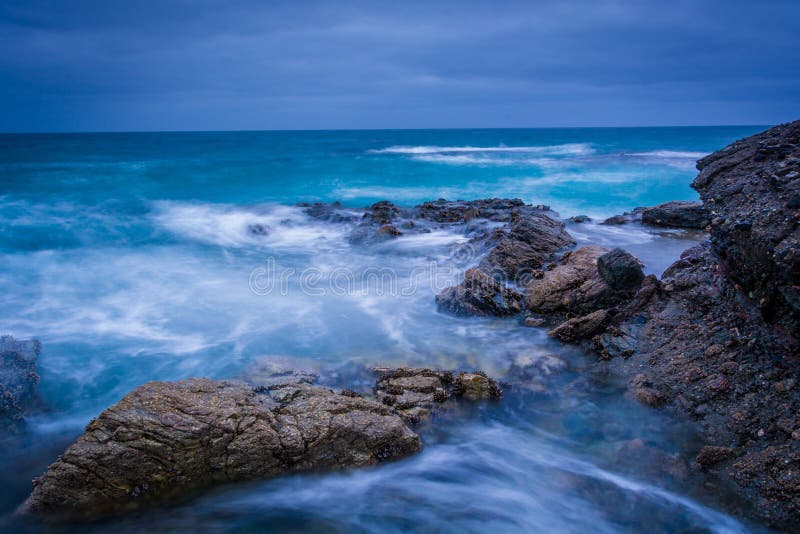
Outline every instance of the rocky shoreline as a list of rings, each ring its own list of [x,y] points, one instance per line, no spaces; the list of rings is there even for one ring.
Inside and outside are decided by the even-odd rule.
[[[510,308],[492,306],[499,301],[520,301],[527,324],[552,326],[549,335],[596,353],[606,366],[628,379],[631,396],[648,406],[669,409],[696,422],[708,440],[695,460],[697,468],[710,472],[754,504],[758,518],[773,527],[789,530],[800,521],[800,388],[796,388],[800,368],[800,121],[776,127],[736,143],[697,162],[700,173],[692,186],[700,192],[703,203],[670,202],[653,208],[643,208],[606,220],[603,224],[623,224],[637,220],[651,225],[709,229],[711,242],[687,250],[660,278],[644,276],[634,257],[623,251],[588,245],[555,258],[530,280],[516,299],[508,299],[495,283],[473,270],[457,290],[447,290],[437,298],[446,302],[445,310],[474,310],[476,298],[485,304],[475,314],[507,315]],[[473,286],[480,280],[485,282],[479,291]]]
[[[638,224],[709,232],[710,241],[689,249],[658,278],[644,273],[640,260],[624,250],[589,244],[578,247],[564,224],[547,206],[530,206],[517,199],[429,202],[407,209],[383,200],[362,211],[321,203],[300,205],[310,217],[351,226],[350,242],[369,247],[406,235],[427,233],[442,228],[456,228],[468,238],[468,267],[461,282],[440,292],[434,299],[439,311],[458,316],[494,316],[519,321],[520,327],[547,327],[549,336],[597,355],[596,366],[624,378],[631,398],[655,409],[668,410],[697,424],[706,442],[692,462],[696,471],[724,484],[753,505],[748,512],[767,525],[789,531],[800,519],[800,268],[800,120],[739,141],[699,161],[695,187],[702,202],[670,202],[613,217],[600,224]],[[268,374],[250,382],[197,379],[143,384],[97,417],[80,437],[37,481],[22,510],[51,518],[83,519],[118,514],[182,496],[214,484],[271,477],[284,473],[365,466],[406,456],[420,450],[421,442],[413,428],[459,400],[498,400],[502,394],[498,384],[481,372],[462,373],[416,368],[380,368],[371,394],[314,386],[314,376],[292,371]],[[22,424],[23,409],[34,401],[37,345],[3,337],[3,424],[15,429]],[[267,235],[270,228],[252,227],[253,235]],[[588,217],[572,217],[575,224],[587,223]]]

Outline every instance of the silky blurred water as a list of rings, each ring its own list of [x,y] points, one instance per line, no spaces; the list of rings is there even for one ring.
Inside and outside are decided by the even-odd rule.
[[[565,217],[582,213],[598,218],[669,200],[697,198],[690,187],[696,159],[760,127],[695,128],[183,133],[45,135],[0,135],[0,249],[0,332],[43,341],[40,362],[42,408],[30,417],[27,431],[0,446],[3,515],[7,517],[29,492],[31,478],[41,473],[94,415],[146,380],[242,376],[253,362],[266,358],[317,371],[332,386],[370,387],[364,367],[378,363],[483,370],[501,379],[524,362],[536,371],[499,404],[473,407],[424,430],[425,450],[415,457],[376,468],[344,473],[298,476],[216,489],[187,502],[93,527],[100,530],[266,530],[367,532],[480,530],[569,532],[642,530],[739,532],[754,529],[719,511],[725,501],[723,488],[706,488],[676,455],[697,450],[697,437],[689,427],[626,399],[623,385],[593,366],[591,357],[548,340],[542,329],[522,328],[516,320],[454,318],[436,312],[432,281],[414,275],[432,264],[448,269],[454,281],[469,264],[452,251],[466,240],[461,232],[444,229],[372,246],[354,245],[346,238],[353,225],[312,220],[295,202],[340,200],[347,210],[386,198],[405,206],[436,198],[514,197],[551,207]],[[323,276],[340,269],[360,275],[372,268],[392,269],[402,284],[416,280],[415,290],[402,295],[379,293],[364,285],[359,292],[311,294],[296,275],[287,279],[285,290],[259,294],[251,289],[251,274],[269,261],[282,273],[316,269]],[[656,231],[637,225],[614,227],[593,223],[568,225],[579,242],[625,247],[645,262],[647,272],[658,274],[701,236]],[[251,232],[253,225],[268,229],[267,235]],[[7,523],[17,529],[36,525]]]

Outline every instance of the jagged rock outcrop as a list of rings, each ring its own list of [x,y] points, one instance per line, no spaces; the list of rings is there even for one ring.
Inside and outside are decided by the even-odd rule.
[[[548,206],[527,206],[521,199],[509,199],[492,198],[469,201],[458,200],[450,201],[443,199],[423,203],[415,208],[421,218],[440,223],[447,223],[468,222],[476,218],[482,218],[498,222],[510,222],[514,213],[525,212],[539,212],[548,210]]]
[[[381,201],[375,203],[365,210],[361,221],[352,231],[349,237],[349,241],[355,244],[370,244],[388,240],[402,235],[402,232],[391,223],[395,218],[400,216],[401,212],[399,208],[389,201]]]
[[[696,229],[701,230],[706,228],[710,222],[710,220],[708,212],[701,202],[681,201],[672,201],[652,207],[644,208],[641,213],[641,219],[643,223],[651,225],[678,228]]]
[[[0,430],[5,435],[18,431],[24,422],[24,411],[34,402],[39,378],[36,369],[36,364],[41,348],[40,342],[33,340],[17,340],[10,336],[1,336],[0,341]]]
[[[714,250],[730,270],[730,274],[758,306],[767,321],[783,326],[789,334],[797,337],[800,330],[800,121],[794,121],[739,141],[698,161],[699,173],[693,184],[712,216],[711,233]]]
[[[518,292],[506,287],[479,269],[473,268],[465,272],[464,279],[460,284],[445,289],[437,295],[435,300],[440,311],[462,316],[507,316],[519,314],[522,310],[521,303],[522,296]]]
[[[136,389],[91,422],[82,436],[62,454],[34,484],[33,491],[23,510],[50,518],[85,519],[132,510],[214,484],[269,477],[290,472],[351,467],[369,465],[413,453],[421,447],[420,439],[389,406],[373,400],[335,393],[331,390],[306,384],[293,384],[256,388],[242,382],[191,379],[178,382],[150,382]]]
[[[708,246],[699,246],[688,250],[664,273],[661,281],[647,276],[636,296],[623,307],[602,333],[594,338],[597,348],[615,370],[632,378],[630,384],[631,395],[646,405],[666,408],[689,414],[704,431],[709,447],[697,460],[702,467],[740,485],[740,491],[758,505],[762,518],[774,526],[786,526],[800,519],[800,388],[796,387],[800,369],[797,345],[762,319],[757,309],[728,276],[727,269]],[[726,455],[719,454],[718,448],[726,449]]]
[[[480,268],[495,278],[512,280],[523,286],[530,278],[534,270],[539,268],[556,252],[576,243],[566,231],[564,224],[542,213],[517,214],[507,231],[498,231],[494,238],[496,243],[480,264]]]

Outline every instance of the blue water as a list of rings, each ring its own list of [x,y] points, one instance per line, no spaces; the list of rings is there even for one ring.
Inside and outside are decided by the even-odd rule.
[[[356,246],[347,241],[349,226],[310,219],[294,203],[338,200],[351,209],[385,198],[405,206],[436,198],[517,197],[536,204],[548,204],[565,217],[583,213],[599,219],[637,206],[697,197],[691,187],[695,160],[761,127],[692,128],[154,133],[55,135],[0,135],[0,291],[0,332],[43,341],[40,363],[42,409],[30,417],[27,431],[0,449],[3,488],[0,512],[7,517],[26,496],[31,483],[97,413],[146,380],[195,376],[238,377],[263,358],[317,371],[330,383],[368,387],[362,368],[375,363],[481,369],[503,379],[513,364],[532,363],[538,374],[528,387],[513,388],[500,405],[476,407],[473,415],[425,431],[425,452],[398,463],[356,472],[292,477],[216,490],[185,504],[102,525],[98,529],[274,529],[362,531],[447,530],[555,531],[559,532],[664,530],[738,532],[754,529],[724,513],[724,491],[706,489],[687,466],[665,473],[663,465],[698,446],[693,429],[664,414],[638,406],[623,395],[624,385],[594,369],[591,357],[553,342],[539,329],[521,327],[512,320],[454,318],[435,312],[433,283],[422,280],[410,294],[311,294],[293,277],[283,290],[261,295],[251,289],[251,274],[273,260],[279,272],[346,269],[357,274],[371,267],[392,268],[402,282],[433,261],[452,270],[454,281],[467,265],[451,253],[465,238],[448,230],[401,238],[379,246]],[[655,231],[636,225],[612,227],[590,224],[568,226],[578,241],[625,247],[644,260],[648,272],[657,274],[701,236]],[[254,223],[270,229],[266,237],[247,231]]]

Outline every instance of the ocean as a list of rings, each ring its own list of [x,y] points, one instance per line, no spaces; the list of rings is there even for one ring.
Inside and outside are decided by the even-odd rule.
[[[701,235],[655,230],[638,225],[604,226],[595,222],[641,205],[698,198],[690,187],[697,159],[764,127],[739,127],[134,133],[0,135],[0,333],[40,340],[44,346],[39,363],[41,405],[28,419],[27,429],[0,447],[0,527],[36,528],[11,516],[30,491],[30,484],[98,413],[144,382],[192,377],[238,378],[264,358],[317,372],[331,385],[370,386],[363,369],[378,364],[483,370],[500,378],[519,361],[538,361],[536,387],[510,390],[501,403],[476,406],[469,418],[421,430],[426,447],[420,455],[376,468],[322,475],[300,475],[214,489],[186,502],[91,526],[98,531],[155,529],[380,532],[408,531],[633,532],[646,528],[666,532],[748,532],[758,529],[723,512],[725,491],[705,488],[689,467],[676,460],[673,472],[665,476],[662,466],[699,446],[692,426],[627,399],[624,385],[592,367],[592,357],[548,339],[543,329],[525,328],[512,319],[450,317],[436,312],[434,283],[424,279],[407,292],[313,292],[294,276],[267,293],[253,288],[254,273],[363,272],[371,268],[392,269],[401,283],[432,263],[450,268],[453,283],[468,265],[452,253],[465,237],[445,231],[399,238],[376,246],[350,243],[347,225],[312,219],[296,203],[340,201],[346,210],[386,199],[404,207],[435,199],[519,198],[529,203],[548,205],[564,218],[584,213],[596,221],[567,227],[579,242],[624,247],[644,261],[646,272],[658,275]]]

